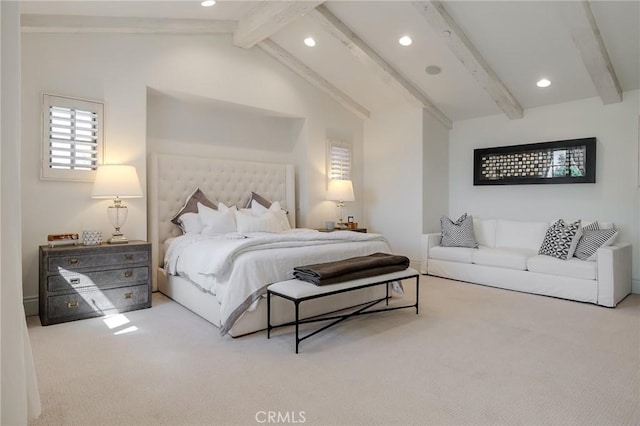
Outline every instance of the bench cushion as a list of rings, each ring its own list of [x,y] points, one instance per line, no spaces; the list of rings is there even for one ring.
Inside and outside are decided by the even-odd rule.
[[[413,277],[419,275],[417,271],[411,268],[407,268],[406,270],[370,277],[340,283],[321,286],[317,286],[311,283],[295,279],[275,283],[268,286],[268,290],[275,293],[295,299],[302,299],[306,298],[348,289],[357,288],[369,284],[388,281],[395,281]]]

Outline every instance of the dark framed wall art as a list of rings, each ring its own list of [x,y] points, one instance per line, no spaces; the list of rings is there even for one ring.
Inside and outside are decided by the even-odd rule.
[[[474,150],[474,185],[550,184],[579,183],[596,183],[596,137],[587,138],[487,148]]]

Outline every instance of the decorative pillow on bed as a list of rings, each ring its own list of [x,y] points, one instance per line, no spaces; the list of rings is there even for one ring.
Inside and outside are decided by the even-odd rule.
[[[473,217],[464,213],[461,217],[454,222],[449,218],[443,215],[440,220],[441,224],[441,246],[446,247],[460,247],[477,248],[478,244],[475,238],[473,227]]]
[[[181,227],[179,219],[182,215],[186,213],[198,213],[197,203],[200,203],[207,207],[215,210],[216,208],[213,202],[211,202],[201,190],[197,187],[189,196],[186,201],[183,207],[171,218],[171,222]],[[184,234],[186,231],[182,229]]]
[[[270,207],[266,208],[266,207],[255,200],[253,200],[251,204],[251,213],[255,216],[260,216],[268,212],[272,212],[276,217],[281,226],[282,230],[287,230],[291,229],[285,210],[281,209],[280,203],[277,201],[271,203]]]
[[[228,207],[224,204],[220,202],[216,211],[199,203],[197,205],[199,218],[202,224],[202,229],[201,233],[207,235],[223,234],[236,232],[236,206]]]
[[[245,207],[245,208],[250,209],[252,206],[253,201],[255,201],[262,206],[266,208],[270,207],[272,203],[271,201],[266,199],[260,195],[254,192],[251,192],[251,195]]]
[[[254,201],[260,205],[266,208],[270,208],[273,204],[274,202],[271,201],[254,192],[251,192],[251,195],[245,207],[246,208],[248,209],[252,208],[253,203]],[[288,214],[288,211],[286,209],[282,209],[285,214]]]
[[[179,225],[183,231],[184,234],[190,233],[194,233],[196,234],[201,233],[203,226],[201,222],[199,214],[190,212],[188,212],[181,215],[178,220],[179,221]]]
[[[538,254],[551,256],[562,260],[566,260],[572,257],[582,233],[581,224],[580,220],[570,223],[565,223],[563,219],[560,219],[548,228]]]
[[[241,209],[236,212],[237,232],[241,233],[258,232],[270,232],[274,233],[281,232],[284,230],[276,214],[272,210],[267,210],[263,214],[257,215],[253,214],[252,209]]]

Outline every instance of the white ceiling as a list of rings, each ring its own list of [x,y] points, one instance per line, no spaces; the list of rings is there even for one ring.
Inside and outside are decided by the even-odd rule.
[[[599,96],[596,86],[561,12],[561,5],[554,1],[445,1],[443,7],[524,111],[530,108]],[[353,32],[409,85],[452,121],[505,113],[446,44],[441,32],[430,25],[410,1],[327,1],[323,5]],[[270,21],[286,22],[284,26],[265,24],[270,39],[333,86],[334,94],[345,94],[361,107],[370,111],[415,97],[399,87],[397,80],[381,71],[372,60],[362,60],[321,24],[316,11],[286,19],[274,14]],[[259,9],[265,5],[259,1],[219,1],[214,7],[204,8],[196,1],[63,1],[21,1],[22,15],[61,15],[153,18],[168,22],[178,19],[232,21],[235,29],[266,14]],[[640,88],[640,1],[589,1],[589,5],[622,92]],[[414,41],[410,47],[399,46],[398,39],[403,35],[410,35]],[[535,82],[542,77],[550,79],[553,85],[544,89],[537,88]],[[428,75],[424,68],[430,65],[438,65],[443,71],[437,75]],[[303,44],[303,38],[313,36],[318,44],[311,49]],[[86,18],[64,22],[71,28]]]

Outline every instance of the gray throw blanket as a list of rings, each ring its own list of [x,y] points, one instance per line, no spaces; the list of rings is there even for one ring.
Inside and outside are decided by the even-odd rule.
[[[293,271],[295,278],[312,283],[316,285],[326,285],[390,273],[404,270],[409,267],[409,259],[404,256],[381,253],[375,253],[371,255],[350,258],[338,261],[295,267]]]

